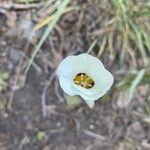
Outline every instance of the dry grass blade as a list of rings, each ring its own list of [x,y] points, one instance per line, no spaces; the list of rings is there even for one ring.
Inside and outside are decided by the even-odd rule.
[[[138,28],[137,25],[134,24],[133,21],[130,20],[129,22],[131,27],[134,32],[136,36],[134,36],[135,43],[138,45],[136,46],[140,48],[139,49],[143,58],[143,59],[145,66],[148,64],[145,51],[144,47],[141,33]]]
[[[87,135],[97,139],[101,141],[105,141],[110,142],[110,139],[107,137],[103,136],[99,134],[97,134],[93,132],[86,130],[82,131]]]
[[[103,36],[105,37],[103,38],[102,43],[99,50],[97,57],[100,58],[102,55],[106,46],[107,42],[107,36]]]
[[[124,63],[125,57],[126,51],[127,53],[128,43],[128,34],[126,30],[125,29],[122,33],[122,39],[123,37],[122,44],[121,54],[120,61],[121,65],[125,64]]]
[[[134,90],[135,90],[138,85],[141,81],[144,76],[145,70],[144,69],[140,71],[139,71],[136,77],[133,81],[129,90],[129,101],[132,99]]]
[[[114,55],[115,52],[113,48],[113,41],[114,31],[112,31],[108,33],[108,41],[110,53],[109,57],[110,59],[111,64],[113,62],[115,58],[115,53]]]
[[[91,53],[91,52],[96,44],[97,42],[97,40],[95,40],[91,45],[88,50],[87,52],[88,54]]]
[[[41,7],[45,4],[43,2],[37,3],[22,4],[7,2],[0,2],[0,8],[6,9],[11,10],[9,9],[22,10],[30,9],[39,8]]]
[[[133,63],[133,65],[136,69],[137,65],[136,58],[134,50],[130,48],[130,45],[128,48],[128,52],[130,56]]]
[[[33,31],[36,31],[45,26],[49,23],[53,21],[55,19],[55,15],[54,14],[49,16],[48,16],[38,23],[33,27]],[[69,7],[65,9],[63,13],[63,14],[66,13],[70,12],[71,11],[77,11],[81,8],[77,7],[72,8],[74,7]]]
[[[50,33],[53,29],[56,24],[64,11],[67,5],[69,4],[70,0],[64,0],[59,6],[54,18],[56,19],[52,19],[54,20],[48,24],[48,26],[45,31],[41,39],[36,47],[36,48],[33,52],[30,60],[28,65],[26,69],[26,71],[27,73],[29,69],[32,64],[33,61],[36,55],[39,51],[41,47],[47,38]]]

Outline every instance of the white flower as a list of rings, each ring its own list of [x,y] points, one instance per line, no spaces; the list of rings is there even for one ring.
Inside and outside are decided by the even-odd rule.
[[[114,79],[111,73],[107,70],[105,68],[101,61],[97,58],[88,54],[84,53],[77,56],[69,56],[64,59],[59,65],[57,70],[57,74],[59,78],[60,85],[64,92],[71,96],[78,95],[82,97],[90,108],[94,108],[94,101],[100,98],[101,97],[109,90],[113,83]]]

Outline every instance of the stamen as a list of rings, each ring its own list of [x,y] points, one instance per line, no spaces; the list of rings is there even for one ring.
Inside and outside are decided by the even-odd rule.
[[[87,81],[88,81],[92,78],[88,77],[88,78],[84,80]]]
[[[93,85],[87,83],[87,86],[92,87]]]
[[[79,86],[83,87],[87,89],[89,89],[93,87],[95,83],[94,82],[92,79],[93,78],[90,78],[87,74],[83,73],[80,73],[76,75],[73,81],[74,81],[75,84]]]
[[[75,80],[74,82],[78,84],[81,82]]]
[[[81,87],[82,85],[85,89],[86,86],[86,83],[82,82],[81,83]]]
[[[81,74],[81,80],[82,82],[84,78],[83,77],[84,74]]]

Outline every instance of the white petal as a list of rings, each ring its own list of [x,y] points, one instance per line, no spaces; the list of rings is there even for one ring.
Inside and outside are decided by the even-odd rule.
[[[57,76],[58,74],[59,78],[63,78],[64,81],[60,83],[62,88],[67,94],[72,95],[80,95],[83,99],[88,100],[90,101],[99,99],[101,97],[109,90],[113,83],[114,79],[110,72],[104,68],[104,67],[100,60],[90,55],[84,53],[77,56],[69,56],[62,61],[59,66],[57,70]],[[94,81],[95,84],[94,85],[91,89],[86,89],[73,83],[73,78],[79,73],[85,73],[91,77]],[[69,83],[69,86],[66,85]]]
[[[111,87],[113,85],[114,79],[112,75],[109,71],[105,69],[105,70],[102,75],[100,79],[99,77],[97,80],[97,83],[100,87],[100,89],[95,89],[97,90],[97,94],[95,94],[95,98],[99,96],[100,97],[102,97]]]
[[[77,95],[77,90],[72,86],[73,82],[72,84],[73,81],[69,79],[61,77],[59,77],[59,81],[60,85],[64,92],[71,96]]]
[[[93,70],[93,68],[97,68],[96,69],[100,68],[104,68],[104,66],[102,62],[97,58],[86,53],[82,53],[84,54],[81,54],[77,56],[79,61],[80,60],[83,62],[81,63],[85,63],[88,69],[89,70]]]
[[[64,59],[59,65],[57,71],[57,75],[60,76],[66,77],[73,78],[79,73],[84,73],[88,74],[93,70],[97,70],[99,68],[104,68],[104,67],[100,60],[97,58],[88,54],[84,53],[82,54],[81,54],[77,56],[69,56]]]
[[[73,80],[74,77],[79,73],[85,72],[86,68],[85,69],[86,65],[85,66],[79,58],[78,60],[78,56],[69,56],[65,58],[59,65],[57,71],[57,75],[60,76],[67,78],[69,78]]]
[[[86,100],[85,101],[90,108],[93,108],[94,106],[94,101],[90,101]]]

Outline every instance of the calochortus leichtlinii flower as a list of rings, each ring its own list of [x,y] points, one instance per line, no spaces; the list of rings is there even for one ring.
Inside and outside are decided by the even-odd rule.
[[[78,95],[82,97],[90,108],[94,108],[94,101],[99,99],[101,97],[109,90],[113,83],[114,79],[111,73],[107,70],[105,68],[101,61],[97,58],[88,54],[84,53],[76,56],[69,56],[64,59],[59,65],[57,70],[57,74],[59,78],[59,81],[60,85],[64,92],[71,96],[73,96]]]

